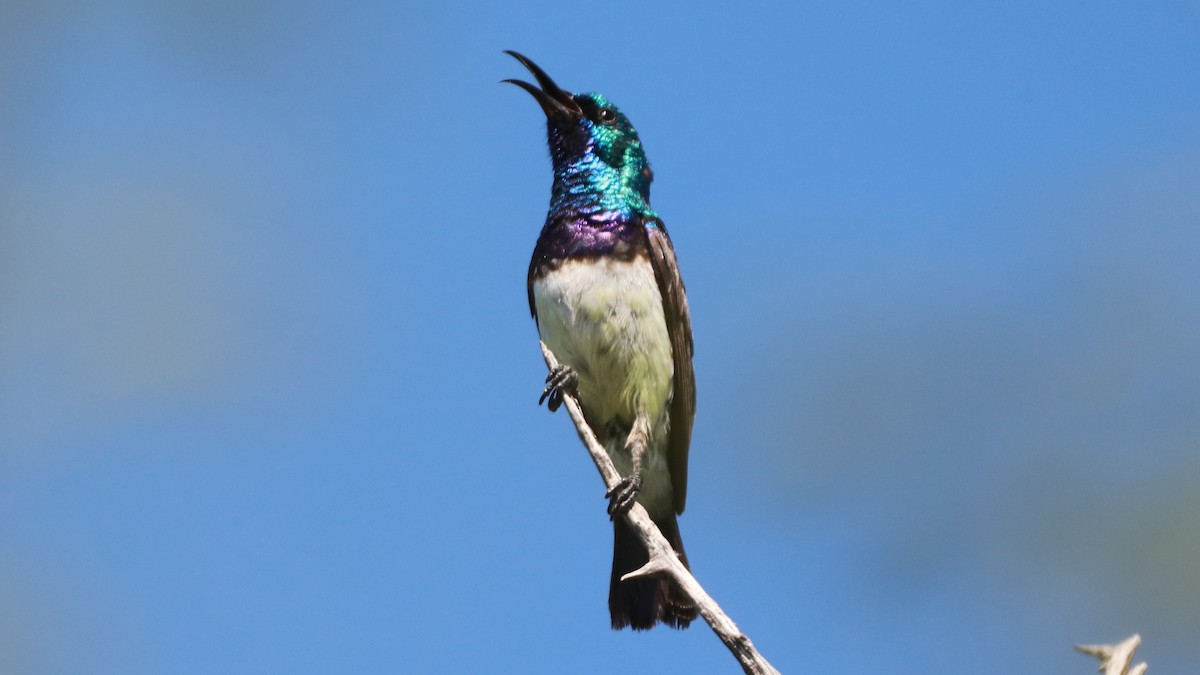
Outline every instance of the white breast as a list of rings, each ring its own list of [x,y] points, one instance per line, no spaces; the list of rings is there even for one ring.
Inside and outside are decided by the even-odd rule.
[[[660,294],[651,265],[644,259],[625,261],[602,259],[568,260],[532,285],[540,336],[561,362],[574,368],[579,377],[578,395],[595,427],[617,421],[627,428],[639,414],[646,414],[654,432],[647,458],[641,502],[670,500],[670,485],[665,463],[665,448],[669,422],[667,414],[673,387],[673,361]],[[628,454],[623,452],[624,438],[605,438],[605,428],[596,428],[621,474],[627,476],[630,469]]]

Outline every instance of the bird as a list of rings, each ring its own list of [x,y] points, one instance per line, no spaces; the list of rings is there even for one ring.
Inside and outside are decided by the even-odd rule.
[[[667,578],[639,578],[621,582],[621,577],[648,562],[647,549],[623,516],[635,501],[643,506],[686,567],[688,563],[677,522],[686,502],[688,457],[695,413],[696,393],[690,312],[672,241],[663,222],[650,205],[651,170],[640,137],[626,115],[600,93],[572,94],[562,89],[535,63],[516,51],[505,50],[531,73],[537,85],[518,79],[502,80],[528,91],[545,113],[553,177],[549,209],[533,252],[527,275],[528,301],[540,338],[561,364],[549,373],[540,399],[553,413],[568,393],[578,400],[585,418],[623,478],[606,495],[615,537],[608,600],[612,629],[648,630],[659,624],[685,629],[697,615],[696,606]]]

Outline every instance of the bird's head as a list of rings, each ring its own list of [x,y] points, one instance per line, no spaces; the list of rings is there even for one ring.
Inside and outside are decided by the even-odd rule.
[[[536,64],[516,51],[506,51],[530,71],[541,88],[523,80],[509,79],[503,81],[520,87],[532,95],[547,117],[548,142],[556,178],[583,173],[597,190],[615,196],[622,193],[639,196],[648,209],[649,190],[653,175],[637,132],[625,115],[602,95],[597,93],[573,94],[563,90]]]

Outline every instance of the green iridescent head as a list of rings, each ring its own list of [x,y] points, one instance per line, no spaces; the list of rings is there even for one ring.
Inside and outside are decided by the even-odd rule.
[[[600,93],[572,94],[561,89],[535,64],[524,56],[510,51],[534,76],[541,88],[520,80],[505,80],[526,90],[537,100],[547,117],[548,140],[556,181],[556,198],[584,197],[587,191],[604,210],[649,212],[649,190],[653,176],[638,134],[626,116]]]
[[[595,166],[595,160],[602,162],[605,167],[595,167],[602,171],[606,168],[616,173],[620,183],[639,193],[645,200],[649,200],[649,188],[653,175],[637,132],[624,114],[601,94],[594,93],[573,96],[573,100],[578,104],[582,112],[581,117],[573,121],[567,120],[557,124],[550,122],[549,136],[552,156],[556,155],[554,145],[559,145],[563,168],[569,170],[572,165]],[[583,141],[582,146],[570,136],[579,136]],[[555,169],[559,170],[560,158],[555,158]]]

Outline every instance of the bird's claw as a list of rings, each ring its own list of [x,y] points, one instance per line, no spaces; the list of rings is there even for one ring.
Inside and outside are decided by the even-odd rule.
[[[636,500],[642,486],[642,476],[640,472],[636,472],[629,477],[624,478],[606,492],[606,496],[610,501],[608,508],[608,513],[611,520],[628,512]]]
[[[569,366],[560,364],[550,371],[545,380],[547,384],[538,401],[539,406],[545,401],[549,411],[554,412],[561,406],[565,394],[574,395],[578,384],[578,374]]]

